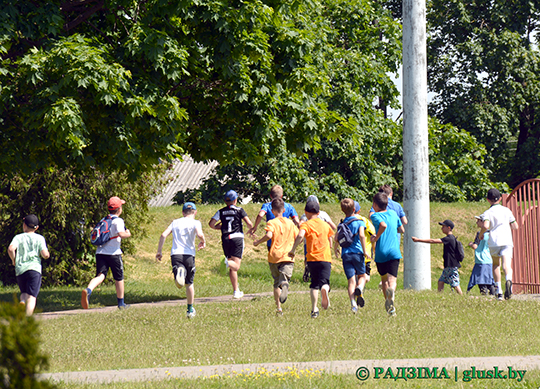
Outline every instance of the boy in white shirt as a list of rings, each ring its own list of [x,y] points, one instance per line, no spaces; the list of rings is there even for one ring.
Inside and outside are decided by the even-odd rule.
[[[195,235],[199,238],[198,250],[203,249],[206,245],[201,222],[195,218],[197,212],[195,204],[191,202],[187,202],[183,206],[182,210],[183,214],[182,218],[174,220],[169,226],[161,235],[156,256],[157,261],[161,261],[162,257],[162,249],[165,241],[168,235],[173,234],[173,243],[171,251],[171,263],[176,285],[179,289],[186,284],[187,314],[187,318],[192,318],[197,314],[193,306],[194,300],[194,289],[193,282],[196,269],[195,264]]]

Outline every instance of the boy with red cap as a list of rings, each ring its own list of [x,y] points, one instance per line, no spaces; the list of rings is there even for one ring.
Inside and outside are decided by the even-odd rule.
[[[122,256],[122,252],[120,247],[122,239],[131,237],[130,231],[125,228],[124,221],[120,216],[123,210],[122,206],[126,202],[115,196],[109,199],[107,204],[112,221],[110,229],[110,233],[111,239],[96,248],[96,277],[91,280],[87,288],[82,291],[81,304],[84,309],[89,309],[89,298],[93,290],[105,280],[105,279],[110,268],[115,282],[116,292],[119,309],[124,309],[128,307],[124,301],[124,280]]]

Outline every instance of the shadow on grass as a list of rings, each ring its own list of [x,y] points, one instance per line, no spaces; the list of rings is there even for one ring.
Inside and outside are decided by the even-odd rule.
[[[65,288],[59,289],[49,289],[41,290],[37,299],[36,311],[41,312],[49,312],[81,309],[81,295],[82,289]],[[182,300],[178,295],[164,291],[149,293],[135,289],[131,291],[126,287],[126,303],[130,304],[135,303],[155,302],[173,300]],[[108,286],[102,289],[98,288],[92,293],[90,300],[90,308],[102,306],[117,306],[117,299],[115,289]],[[14,303],[14,298],[18,302],[20,292],[13,289],[5,292],[0,292],[0,301],[5,302]]]

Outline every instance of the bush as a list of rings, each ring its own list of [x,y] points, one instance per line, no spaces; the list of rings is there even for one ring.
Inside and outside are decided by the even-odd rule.
[[[22,232],[22,220],[25,215],[33,213],[40,218],[40,226],[38,232],[45,237],[51,255],[48,260],[43,260],[43,285],[80,285],[86,283],[94,276],[95,248],[89,241],[90,231],[101,218],[108,214],[107,199],[115,195],[127,201],[122,216],[134,236],[145,234],[141,227],[147,214],[149,200],[161,187],[160,173],[166,167],[158,167],[154,171],[144,174],[134,181],[129,180],[127,173],[111,172],[107,174],[94,170],[81,174],[76,174],[71,170],[44,169],[25,178],[19,176],[11,179],[0,179],[0,247],[7,247],[15,235]],[[15,284],[15,272],[6,251],[0,253],[0,281],[6,284]],[[123,252],[133,252],[133,242],[128,239],[122,244]]]
[[[46,369],[48,365],[47,357],[39,352],[39,338],[38,325],[34,318],[25,316],[25,309],[23,305],[15,303],[0,303],[0,343],[1,347],[0,360],[0,388],[13,388],[36,389],[54,388],[55,386],[46,381],[39,381],[36,376],[40,371]]]

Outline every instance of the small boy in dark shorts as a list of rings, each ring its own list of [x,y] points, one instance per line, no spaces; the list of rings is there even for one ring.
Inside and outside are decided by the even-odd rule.
[[[462,266],[457,258],[457,246],[456,237],[453,235],[454,223],[448,219],[442,222],[439,222],[442,231],[446,236],[440,239],[420,239],[416,237],[412,237],[412,241],[416,242],[434,244],[444,244],[443,253],[444,268],[441,276],[438,281],[438,291],[441,292],[444,290],[444,284],[449,284],[459,295],[463,295],[460,285],[460,279],[458,269]]]
[[[373,199],[373,208],[375,212],[370,217],[376,231],[376,235],[371,235],[371,243],[376,244],[375,255],[375,261],[378,272],[381,276],[382,291],[385,298],[385,308],[389,316],[396,316],[396,311],[394,302],[399,264],[401,258],[400,243],[400,237],[399,233],[403,233],[404,229],[401,221],[395,211],[387,209],[388,201],[387,195],[383,192],[378,192]]]
[[[319,288],[321,290],[322,304],[322,309],[327,309],[330,307],[329,292],[330,291],[329,280],[331,273],[331,263],[332,259],[331,255],[332,239],[334,232],[328,224],[318,217],[320,210],[318,201],[308,201],[305,206],[305,211],[307,222],[300,225],[299,232],[295,240],[293,247],[289,253],[289,257],[294,258],[296,248],[305,238],[307,251],[306,258],[308,267],[311,275],[310,294],[312,307],[311,314],[312,319],[319,317],[319,310],[317,306]]]
[[[244,209],[237,206],[238,194],[233,190],[229,190],[223,198],[227,206],[219,210],[216,213],[210,220],[209,225],[211,229],[221,230],[222,236],[222,246],[225,257],[224,261],[227,269],[229,270],[229,276],[233,289],[233,298],[238,299],[243,298],[243,292],[239,290],[238,279],[238,271],[241,265],[241,261],[244,247],[243,220],[251,230],[253,225]]]
[[[21,292],[20,301],[26,305],[26,315],[31,317],[35,308],[38,294],[40,290],[42,277],[41,275],[42,271],[41,258],[48,259],[50,255],[44,237],[36,233],[39,226],[39,221],[36,215],[30,214],[23,219],[23,233],[15,236],[10,244],[8,248],[8,253],[15,267],[17,282]]]
[[[193,306],[194,302],[194,289],[193,282],[196,269],[195,264],[195,236],[199,238],[198,250],[203,249],[206,245],[201,223],[199,220],[194,220],[197,212],[195,203],[190,202],[186,202],[182,208],[183,217],[172,221],[168,228],[161,234],[156,255],[156,260],[161,261],[162,257],[162,249],[167,236],[173,233],[173,243],[171,251],[171,261],[173,273],[176,285],[179,288],[186,286],[187,314],[187,318],[193,318],[197,314]]]

